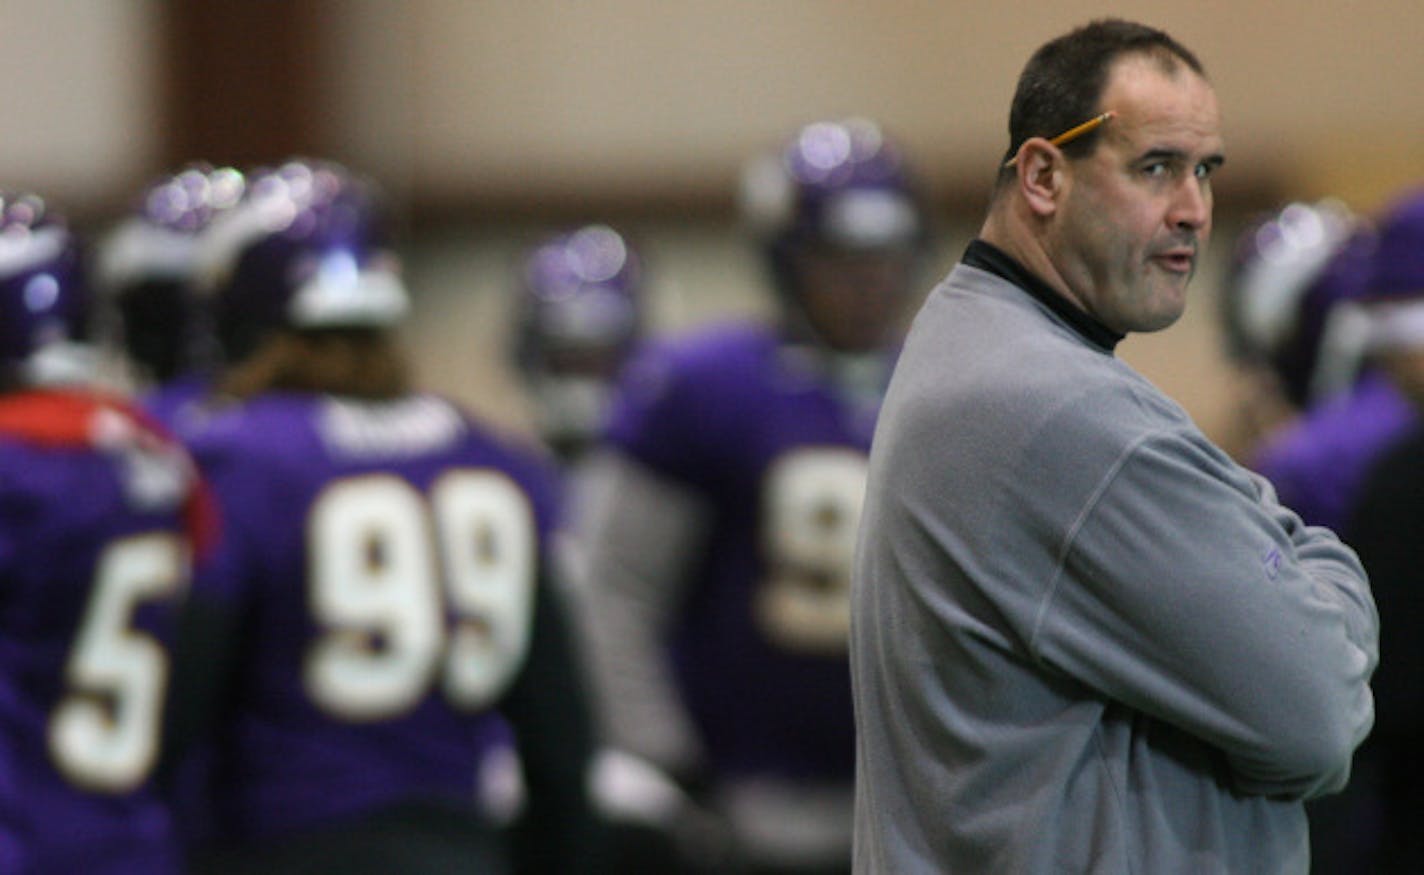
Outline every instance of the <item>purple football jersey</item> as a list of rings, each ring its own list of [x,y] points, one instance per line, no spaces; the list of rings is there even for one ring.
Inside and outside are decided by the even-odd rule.
[[[1418,416],[1414,407],[1383,374],[1369,373],[1345,393],[1316,407],[1261,448],[1252,467],[1272,482],[1282,503],[1298,513],[1307,524],[1326,526],[1339,534],[1348,521],[1361,482],[1377,458],[1417,426]]]
[[[199,566],[199,581],[221,596],[243,621],[239,675],[215,755],[216,828],[227,838],[247,842],[328,825],[406,801],[451,800],[474,803],[481,762],[504,737],[494,703],[518,671],[527,650],[542,546],[553,521],[556,482],[545,457],[495,438],[441,398],[423,395],[369,404],[314,395],[271,393],[215,415],[189,443],[218,500],[225,524],[212,561]]]
[[[190,374],[156,387],[142,394],[138,400],[144,410],[174,433],[181,436],[200,427],[205,414],[204,402],[212,386],[212,378],[204,374]]]
[[[692,580],[671,631],[670,654],[683,700],[700,732],[713,771],[728,776],[772,775],[793,780],[847,781],[853,773],[853,719],[847,652],[849,576],[865,481],[866,458],[889,361],[876,361],[873,389],[854,398],[837,390],[824,355],[786,344],[770,329],[753,325],[716,326],[645,350],[627,369],[609,423],[610,443],[653,471],[698,495],[713,511],[703,550],[691,562]]]
[[[180,448],[141,425],[135,413],[118,404],[75,393],[30,393],[0,399],[0,862],[5,873],[160,873],[180,871],[170,812],[156,791],[151,774],[159,754],[161,707],[170,669],[169,652],[176,604],[188,587],[192,543],[186,527],[196,484],[192,464]]]

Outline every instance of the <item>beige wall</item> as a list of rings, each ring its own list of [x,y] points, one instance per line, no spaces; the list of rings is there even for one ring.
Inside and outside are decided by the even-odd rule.
[[[106,198],[150,172],[156,154],[157,136],[153,122],[157,112],[158,47],[154,41],[156,9],[153,0],[0,0],[0,137],[0,188],[37,190],[66,205],[78,205],[93,197]]]
[[[1006,109],[1016,75],[1033,46],[1104,9],[1098,2],[981,2],[909,0],[635,0],[484,2],[426,0],[410,4],[405,36],[416,47],[404,80],[412,104],[409,153],[418,183],[506,197],[529,191],[555,198],[564,192],[681,191],[713,197],[724,191],[741,157],[810,117],[855,112],[875,115],[906,141],[939,188],[980,188],[1003,146]],[[1225,192],[1266,183],[1308,196],[1331,191],[1369,207],[1406,178],[1424,174],[1424,4],[1379,0],[1342,4],[1205,0],[1192,3],[1138,1],[1113,4],[1118,13],[1164,26],[1199,53],[1214,77],[1225,109],[1231,164],[1220,180]]]
[[[329,101],[318,112],[341,156],[374,170],[396,189],[497,210],[531,197],[547,202],[724,204],[740,159],[808,118],[857,112],[876,116],[905,141],[945,200],[975,206],[1003,140],[1004,116],[1014,77],[1033,46],[1103,10],[1095,1],[867,0],[315,0],[328,8],[330,43],[312,48],[328,71]],[[1190,4],[1129,0],[1113,5],[1118,13],[1164,26],[1197,51],[1211,70],[1223,102],[1232,161],[1221,178],[1222,194],[1259,189],[1310,196],[1335,192],[1363,209],[1374,206],[1404,181],[1424,175],[1424,4],[1387,0],[1334,4],[1201,0]],[[159,4],[152,0],[5,0],[0,3],[0,63],[10,87],[0,90],[0,182],[108,200],[155,171]]]

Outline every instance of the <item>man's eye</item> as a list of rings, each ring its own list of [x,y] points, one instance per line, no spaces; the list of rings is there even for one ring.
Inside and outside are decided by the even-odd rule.
[[[1143,166],[1142,171],[1143,175],[1152,178],[1159,178],[1169,175],[1171,169],[1168,163],[1164,162],[1156,162]]]
[[[1194,175],[1199,179],[1205,179],[1210,177],[1215,168],[1213,164],[1201,163],[1194,168]]]

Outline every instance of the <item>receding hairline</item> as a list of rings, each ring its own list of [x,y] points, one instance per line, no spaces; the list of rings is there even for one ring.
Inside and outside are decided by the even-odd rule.
[[[1102,91],[1098,97],[1096,112],[1121,112],[1123,108],[1112,104],[1121,98],[1112,96],[1114,89],[1131,88],[1134,84],[1157,77],[1175,87],[1196,87],[1188,83],[1194,83],[1214,94],[1215,88],[1206,75],[1183,63],[1173,55],[1165,57],[1156,52],[1134,52],[1119,56],[1109,64]],[[1140,64],[1137,70],[1128,69]]]
[[[1130,48],[1112,58],[1107,65],[1104,92],[1106,92],[1106,86],[1121,65],[1139,59],[1153,64],[1158,71],[1169,78],[1176,78],[1184,72],[1195,75],[1205,81],[1210,82],[1204,69],[1191,58],[1185,57],[1167,46],[1159,44]],[[1101,93],[1098,99],[1101,103]]]

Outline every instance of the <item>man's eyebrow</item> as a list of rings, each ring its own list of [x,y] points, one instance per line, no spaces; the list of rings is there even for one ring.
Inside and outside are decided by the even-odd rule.
[[[1150,149],[1139,156],[1133,163],[1143,163],[1164,161],[1171,162],[1184,163],[1188,158],[1188,154],[1183,150],[1164,147]],[[1213,168],[1218,167],[1225,163],[1225,156],[1219,153],[1213,153],[1198,161]]]
[[[1185,151],[1163,147],[1148,149],[1135,159],[1134,163],[1159,162],[1184,162],[1187,156]]]

